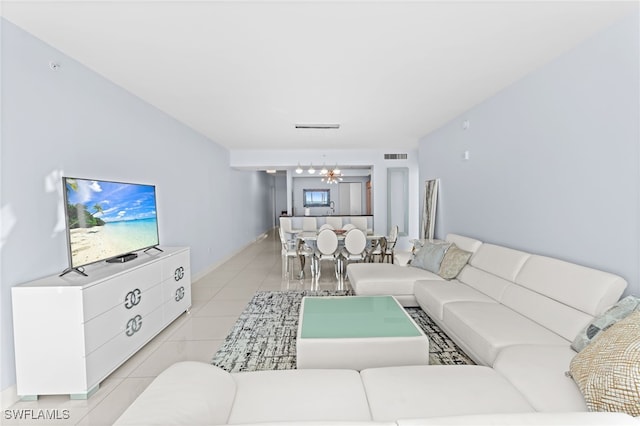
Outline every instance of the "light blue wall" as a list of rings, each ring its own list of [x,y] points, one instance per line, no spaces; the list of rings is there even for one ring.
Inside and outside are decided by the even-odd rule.
[[[617,23],[434,132],[421,139],[419,146],[420,181],[436,177],[441,179],[436,233],[441,237],[451,231],[520,249],[558,257],[621,275],[631,283],[627,293],[640,294],[639,262],[640,258],[640,171],[639,26],[637,13]],[[460,125],[467,119],[471,125],[465,131]],[[470,151],[470,160],[463,161],[464,150]]]
[[[67,266],[60,175],[154,184],[157,188],[159,227],[161,245],[190,245],[193,274],[197,275],[238,250],[272,227],[272,208],[269,201],[271,181],[264,173],[237,171],[230,168],[228,151],[4,20],[1,20],[2,99],[0,161],[0,202],[3,238],[0,243],[1,377],[0,390],[15,384],[10,288],[19,283],[62,271]],[[52,71],[48,64],[53,59],[62,66],[58,71]]]

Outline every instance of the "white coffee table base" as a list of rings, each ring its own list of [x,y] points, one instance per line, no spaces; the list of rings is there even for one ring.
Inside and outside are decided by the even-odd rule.
[[[429,344],[427,337],[392,337],[390,338],[351,338],[329,339],[297,339],[297,368],[302,369],[325,368],[340,368],[360,370],[368,368],[393,366],[416,365],[429,365]]]

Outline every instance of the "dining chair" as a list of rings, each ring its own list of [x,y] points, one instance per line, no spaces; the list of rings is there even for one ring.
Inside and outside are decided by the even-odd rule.
[[[300,261],[300,271],[297,278],[302,279],[304,276],[305,258],[313,256],[313,251],[305,244],[303,240],[293,241],[286,239],[284,231],[280,227],[279,232],[282,248],[281,253],[283,265],[283,278],[288,278],[293,276],[294,268],[294,261],[297,257]],[[310,264],[312,277],[315,274]]]
[[[319,229],[319,231],[321,231],[325,229],[333,230],[335,229],[331,224],[325,223]]]
[[[351,223],[364,232],[367,233],[367,218],[361,216],[351,217]]]
[[[303,223],[302,228],[303,226],[303,231],[307,232],[310,231],[314,231],[314,232],[318,230],[317,225],[317,221],[315,217],[304,217],[303,219]]]
[[[326,224],[332,225],[333,229],[341,229],[342,227],[342,217],[330,216],[326,218]]]
[[[341,259],[338,250],[338,238],[335,232],[329,229],[324,229],[318,233],[316,244],[316,252],[313,258],[313,268],[316,279],[320,279],[321,269],[321,262],[324,260],[328,260],[333,261],[336,278],[340,279]]]
[[[383,254],[386,250],[387,242],[387,236],[382,236],[376,240],[371,240],[371,246],[368,251],[367,256],[367,261],[372,262],[376,261],[376,257],[381,263]]]
[[[297,243],[297,247],[298,255],[301,264],[299,276],[300,279],[304,278],[304,272],[306,260],[308,258],[310,259],[309,263],[309,267],[312,278],[315,274],[315,273],[312,267],[312,259],[314,255],[314,250],[309,246],[306,243],[303,239],[298,239]]]
[[[293,229],[292,226],[292,221],[290,217],[281,217],[279,218],[280,224],[280,229],[286,234],[291,235],[291,239],[296,234],[297,234],[303,231],[300,229]]]
[[[342,227],[343,230],[348,232],[348,231],[352,229],[356,229],[358,228],[354,225],[350,223],[346,224]]]
[[[383,256],[382,257],[381,262],[385,261],[386,259],[390,259],[390,263],[394,264],[394,252],[398,237],[399,229],[398,225],[394,225],[391,230],[387,239],[386,247],[385,247]]]
[[[348,231],[345,236],[344,245],[341,255],[344,260],[342,263],[340,272],[344,275],[344,269],[349,262],[361,262],[365,260],[367,253],[366,254],[367,239],[365,233],[361,230],[356,228]]]
[[[379,262],[384,262],[389,259],[391,263],[394,263],[394,250],[397,242],[398,234],[398,225],[393,225],[388,236],[382,237],[379,239],[373,248],[368,255],[369,262],[373,262],[376,257],[379,257]]]
[[[282,264],[283,278],[293,276],[293,259],[298,258],[298,252],[295,244],[285,238],[285,233],[282,227],[280,227],[279,230],[280,239],[282,247],[281,252],[282,260]]]

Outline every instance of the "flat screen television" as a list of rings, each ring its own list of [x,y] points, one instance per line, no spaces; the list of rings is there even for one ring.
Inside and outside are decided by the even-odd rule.
[[[102,261],[122,262],[135,258],[135,251],[156,247],[159,243],[155,186],[151,185],[63,177],[63,187],[69,260],[69,267],[61,275],[74,270],[84,275],[83,266]]]
[[[303,189],[303,207],[330,207],[330,189]]]

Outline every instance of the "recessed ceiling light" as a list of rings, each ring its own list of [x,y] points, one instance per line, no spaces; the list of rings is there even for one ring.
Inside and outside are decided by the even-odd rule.
[[[268,169],[267,168],[266,173],[273,174],[277,173],[276,172],[276,170]]]

